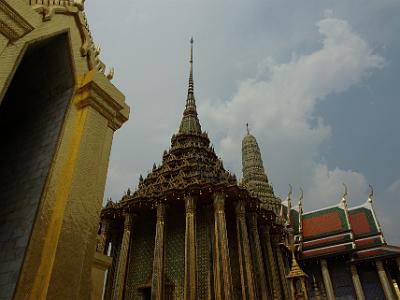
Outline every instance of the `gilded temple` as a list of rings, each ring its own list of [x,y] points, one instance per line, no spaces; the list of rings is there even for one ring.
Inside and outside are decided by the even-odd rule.
[[[303,213],[303,195],[293,207],[291,189],[285,202],[276,196],[264,168],[259,145],[248,128],[242,143],[243,180],[239,183],[234,175],[228,172],[214,150],[207,133],[202,130],[197,113],[193,77],[193,41],[191,41],[189,79],[186,103],[178,132],[172,136],[170,148],[162,153],[162,162],[144,178],[140,176],[137,188],[126,192],[120,201],[101,206],[113,134],[129,118],[129,108],[122,93],[111,82],[113,74],[99,58],[100,48],[94,44],[84,12],[84,0],[0,0],[0,193],[0,299],[292,299],[400,299],[400,247],[387,244],[375,212],[372,188],[364,204],[354,207],[348,206],[347,191],[336,205]]]
[[[189,79],[186,104],[178,132],[171,137],[171,147],[163,152],[161,165],[153,165],[152,171],[144,178],[140,176],[138,186],[134,191],[128,190],[119,202],[108,201],[101,213],[97,252],[110,255],[113,262],[107,273],[103,299],[383,299],[400,299],[399,289],[400,247],[391,246],[386,243],[374,210],[372,192],[363,206],[347,207],[347,192],[337,205],[311,212],[302,212],[302,195],[296,207],[292,207],[291,188],[287,200],[283,202],[275,195],[264,168],[257,140],[248,129],[242,143],[243,180],[239,183],[234,175],[227,172],[210,143],[207,133],[202,131],[196,108],[193,77],[193,40],[191,40]]]
[[[105,299],[267,299],[271,297],[281,298],[289,296],[285,273],[287,256],[286,249],[282,247],[284,227],[276,222],[275,213],[269,209],[269,201],[277,202],[269,188],[267,198],[261,200],[247,190],[245,185],[239,185],[234,175],[227,172],[211,145],[207,133],[202,131],[197,113],[194,93],[192,49],[191,46],[189,81],[186,105],[178,132],[171,137],[171,148],[163,153],[161,166],[154,165],[151,173],[145,178],[140,178],[137,190],[132,193],[128,191],[121,201],[117,203],[109,202],[102,211],[99,250],[106,253],[111,240],[111,251],[114,261],[108,275],[105,292]],[[249,185],[260,177],[263,182],[268,179],[259,168],[249,161],[243,164],[249,175]],[[249,158],[260,153],[253,153],[254,149],[247,149]]]

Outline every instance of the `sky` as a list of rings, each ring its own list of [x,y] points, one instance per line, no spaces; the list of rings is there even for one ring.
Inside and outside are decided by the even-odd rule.
[[[104,199],[119,200],[126,189],[136,189],[140,174],[147,175],[154,163],[159,164],[164,150],[169,148],[172,134],[177,132],[186,100],[190,38],[194,37],[194,69],[195,95],[202,129],[207,131],[217,153],[224,163],[225,168],[241,177],[241,141],[245,134],[245,124],[249,123],[251,132],[257,138],[269,179],[278,195],[285,200],[290,183],[294,188],[293,198],[298,199],[300,186],[305,190],[303,205],[305,211],[339,203],[344,190],[342,183],[348,185],[348,203],[350,207],[362,204],[367,200],[370,183],[374,188],[374,205],[388,243],[400,244],[399,224],[400,198],[399,80],[400,76],[400,1],[388,0],[280,1],[259,0],[123,0],[115,1],[97,0],[85,2],[85,9],[95,42],[101,46],[101,58],[109,68],[114,66],[115,72],[113,82],[125,95],[131,110],[130,119],[114,135]]]

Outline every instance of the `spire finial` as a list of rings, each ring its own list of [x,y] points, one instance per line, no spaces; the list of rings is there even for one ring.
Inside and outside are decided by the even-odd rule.
[[[190,51],[190,67],[189,82],[189,86],[188,93],[193,93],[194,86],[193,77],[193,41],[194,43],[193,37],[191,37],[190,42],[191,46]]]
[[[185,110],[183,114],[183,118],[180,126],[179,133],[188,133],[201,134],[201,127],[197,115],[194,93],[193,69],[193,37],[190,40],[190,63],[189,76],[188,91]]]
[[[246,123],[246,129],[248,136],[250,134],[249,125],[249,123]]]

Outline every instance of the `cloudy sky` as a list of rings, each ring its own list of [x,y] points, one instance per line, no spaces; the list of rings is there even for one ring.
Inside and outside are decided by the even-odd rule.
[[[86,10],[94,40],[102,46],[101,58],[106,64],[115,68],[114,84],[123,91],[131,108],[130,120],[115,134],[105,195],[117,201],[127,188],[135,189],[140,174],[147,175],[154,162],[159,164],[163,150],[169,148],[171,135],[178,130],[187,92],[189,39],[194,36],[194,70],[195,92],[202,129],[207,131],[226,168],[241,176],[241,140],[245,133],[245,123],[249,122],[252,133],[257,137],[269,178],[279,196],[286,197],[289,182],[294,186],[296,198],[301,185],[305,190],[304,208],[308,210],[338,203],[343,192],[342,181],[349,187],[349,206],[359,205],[367,200],[368,184],[372,184],[375,191],[375,206],[388,241],[399,244],[400,180],[399,98],[400,74],[400,1],[390,0],[280,1],[198,0],[98,0],[86,1]]]

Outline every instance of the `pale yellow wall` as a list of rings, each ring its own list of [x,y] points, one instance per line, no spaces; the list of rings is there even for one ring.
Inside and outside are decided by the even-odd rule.
[[[89,70],[88,60],[93,61],[93,56],[82,56],[81,47],[83,43],[82,25],[79,21],[79,12],[74,6],[68,15],[58,11],[47,21],[43,21],[42,15],[34,11],[22,0],[7,0],[7,2],[20,17],[32,28],[11,43],[5,40],[4,32],[0,31],[0,105],[9,83],[28,45],[63,32],[67,33],[71,47],[71,56],[76,84],[75,93],[71,100],[58,141],[57,148],[41,200],[15,294],[14,299],[40,299],[48,297],[58,299],[88,299],[91,288],[91,270],[95,248],[97,227],[104,189],[113,132],[127,120],[130,108],[125,104],[123,95],[110,82],[105,75],[95,69]],[[6,0],[0,0],[0,13],[2,8],[1,3]]]

